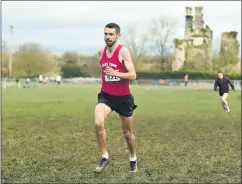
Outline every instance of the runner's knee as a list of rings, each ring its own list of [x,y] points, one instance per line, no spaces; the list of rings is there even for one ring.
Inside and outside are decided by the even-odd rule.
[[[125,138],[127,142],[128,141],[133,137],[134,139],[134,136],[131,130],[125,130],[124,129],[123,134]]]
[[[97,105],[95,109],[95,125],[96,129],[99,129],[100,130],[104,128],[104,113],[105,113],[104,109]]]
[[[104,128],[104,118],[100,117],[96,117],[95,120],[95,124],[96,128],[100,129]]]
[[[224,103],[226,103],[226,99],[224,98],[223,98],[220,100]]]

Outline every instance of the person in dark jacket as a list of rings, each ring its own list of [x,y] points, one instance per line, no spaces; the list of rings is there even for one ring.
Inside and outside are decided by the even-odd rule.
[[[226,113],[230,112],[230,109],[228,105],[227,99],[229,91],[229,84],[234,92],[235,90],[234,86],[231,82],[229,78],[224,76],[222,72],[223,71],[218,71],[218,77],[215,82],[214,85],[214,90],[217,91],[219,87],[219,93],[221,101],[222,106]]]

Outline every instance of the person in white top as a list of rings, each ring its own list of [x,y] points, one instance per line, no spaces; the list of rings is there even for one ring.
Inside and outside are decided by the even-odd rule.
[[[41,83],[42,85],[43,81],[43,77],[41,73],[39,76],[39,83]]]
[[[56,81],[58,85],[60,85],[61,77],[59,73],[56,77]]]

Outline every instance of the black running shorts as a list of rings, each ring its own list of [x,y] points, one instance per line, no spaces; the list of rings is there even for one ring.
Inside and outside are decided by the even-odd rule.
[[[134,109],[138,106],[134,104],[134,98],[132,94],[131,94],[124,96],[116,96],[110,95],[106,93],[101,91],[98,95],[98,103],[103,103],[111,108],[112,112],[113,110],[115,111],[119,114],[126,117],[131,117],[133,114]]]
[[[219,91],[219,96],[222,97],[224,93],[229,93],[229,91]]]

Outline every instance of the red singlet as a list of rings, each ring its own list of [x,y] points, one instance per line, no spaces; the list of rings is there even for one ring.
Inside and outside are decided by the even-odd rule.
[[[104,71],[107,66],[112,67],[114,70],[125,73],[127,71],[124,65],[119,60],[119,54],[120,50],[122,47],[122,45],[118,45],[113,54],[111,57],[107,57],[106,50],[107,52],[107,46],[104,48],[101,59],[100,60],[100,64],[102,71],[102,84],[101,91],[102,91],[111,95],[116,96],[125,96],[130,94],[129,84],[129,80],[127,79],[122,79],[118,77],[106,75]]]

